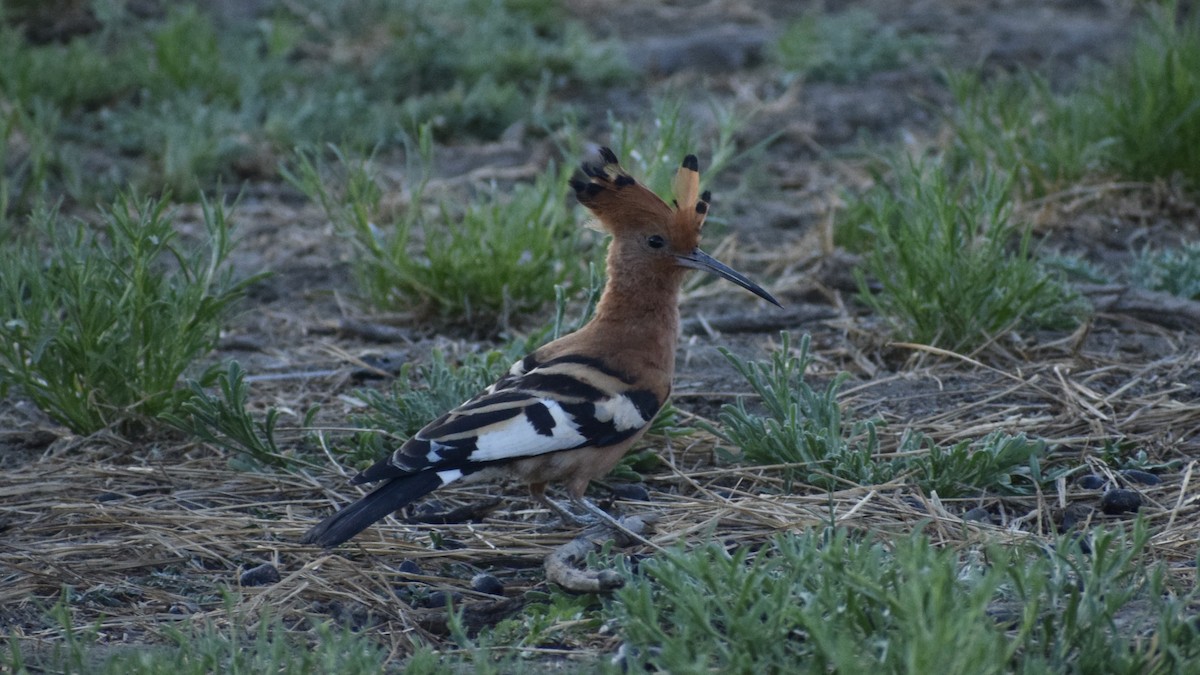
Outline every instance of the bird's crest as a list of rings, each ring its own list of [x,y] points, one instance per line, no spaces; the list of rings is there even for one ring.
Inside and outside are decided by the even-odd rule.
[[[593,212],[601,229],[614,234],[627,230],[640,230],[646,228],[668,228],[672,236],[681,242],[695,246],[708,211],[709,192],[700,193],[698,161],[695,155],[686,156],[673,182],[674,198],[672,207],[626,172],[619,164],[616,156],[608,147],[599,149],[603,164],[584,163],[581,168],[583,174],[570,181],[579,202]]]

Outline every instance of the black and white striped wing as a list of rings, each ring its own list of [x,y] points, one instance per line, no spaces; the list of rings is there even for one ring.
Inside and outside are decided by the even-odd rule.
[[[353,481],[359,484],[429,470],[443,474],[443,484],[490,465],[510,460],[587,447],[607,447],[629,439],[651,422],[663,402],[652,392],[632,387],[631,379],[608,368],[594,358],[567,355],[539,364],[530,356],[514,365],[508,374],[483,393],[427,425],[389,457],[366,470]]]

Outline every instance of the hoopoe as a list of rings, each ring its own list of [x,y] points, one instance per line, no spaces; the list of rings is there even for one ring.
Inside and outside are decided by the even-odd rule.
[[[686,156],[674,180],[674,209],[623,170],[611,149],[601,148],[602,165],[585,163],[571,183],[577,200],[594,214],[599,226],[613,236],[607,256],[607,282],[592,320],[578,331],[546,344],[521,360],[487,390],[431,422],[391,454],[351,479],[354,484],[382,482],[382,486],[313,527],[301,541],[331,547],[343,543],[383,517],[447,484],[507,477],[526,482],[533,497],[572,525],[587,522],[545,495],[546,484],[563,481],[572,504],[611,524],[612,518],[583,497],[590,481],[608,473],[649,426],[670,393],[680,328],[678,296],[686,270],[697,269],[716,274],[779,306],[769,292],[699,249],[698,243],[711,195],[699,191],[698,158]]]

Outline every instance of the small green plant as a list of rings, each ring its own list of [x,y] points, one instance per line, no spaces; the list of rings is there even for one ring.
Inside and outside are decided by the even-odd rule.
[[[1099,265],[1078,254],[1052,253],[1039,256],[1041,264],[1048,270],[1062,275],[1065,280],[1079,282],[1101,284],[1112,283],[1112,276]]]
[[[1145,180],[1180,174],[1194,184],[1200,181],[1200,160],[1192,149],[1200,143],[1200,13],[1196,8],[1181,10],[1175,2],[1149,6],[1148,18],[1139,27],[1128,57],[1114,61],[1116,65],[1094,69],[1078,86],[1060,94],[1053,93],[1044,77],[1025,72],[987,82],[974,74],[948,74],[948,82],[958,105],[950,120],[954,131],[952,163],[990,164],[1013,172],[1020,194],[1039,198],[1083,177],[1110,174]]]
[[[1103,172],[1106,166],[1104,137],[1093,114],[1051,91],[1049,83],[1036,73],[1028,72],[986,80],[976,73],[951,73],[945,75],[956,104],[949,121],[954,133],[945,163],[952,173],[967,172],[973,166],[1002,168],[1011,174],[1014,196],[1040,197],[1065,187],[1084,176]]]
[[[350,41],[369,58],[370,67],[355,75],[369,98],[387,101],[394,96],[396,83],[404,83],[408,98],[401,107],[407,131],[415,131],[418,122],[433,120],[433,132],[441,139],[466,133],[492,139],[517,120],[535,115],[547,88],[556,89],[569,85],[598,85],[631,76],[616,46],[591,39],[581,25],[571,20],[557,3],[495,2],[488,0],[405,0],[383,4],[367,0],[341,3],[306,3],[311,10],[326,18],[335,40]],[[328,37],[316,34],[310,37],[321,42],[332,42]]]
[[[228,603],[229,620],[219,625],[213,621],[165,623],[160,628],[165,645],[126,647],[101,639],[99,627],[77,626],[65,595],[48,613],[57,626],[60,638],[49,650],[33,641],[12,636],[7,654],[0,656],[0,668],[16,673],[36,672],[93,673],[104,675],[154,675],[169,672],[179,675],[203,675],[215,672],[273,673],[302,675],[337,672],[345,674],[399,672],[386,667],[387,654],[362,634],[320,623],[313,628],[312,642],[308,643],[280,618],[268,614],[252,622],[243,617]]]
[[[219,329],[248,285],[258,277],[235,281],[226,263],[233,245],[224,204],[203,202],[203,217],[209,240],[204,250],[190,251],[178,243],[165,199],[137,201],[124,195],[111,206],[98,233],[81,224],[64,224],[55,210],[39,210],[32,219],[33,229],[47,233],[47,249],[31,241],[4,243],[3,271],[0,275],[0,386],[14,385],[48,414],[79,433],[91,433],[108,427],[143,428],[164,413],[178,412],[189,393],[177,386],[184,372],[216,345]]]
[[[886,672],[935,672],[1004,672],[1009,653],[1002,635],[987,616],[987,606],[997,583],[996,575],[969,583],[960,582],[953,552],[937,549],[921,536],[899,542],[894,554],[879,545],[856,540],[842,530],[779,535],[755,553],[743,547],[729,552],[714,542],[689,552],[673,551],[642,563],[640,572],[620,592],[610,608],[629,643],[630,671],[650,667],[667,672],[860,672],[881,667]]]
[[[845,226],[865,230],[871,242],[862,269],[857,270],[861,300],[888,320],[897,338],[957,350],[975,350],[1007,330],[1020,327],[1068,327],[1078,320],[1080,309],[1077,299],[1040,265],[1032,255],[1030,227],[1013,219],[1009,179],[991,170],[952,176],[941,162],[904,160],[893,164],[892,183],[878,185],[863,196]],[[880,288],[873,290],[867,278],[876,280]]]
[[[549,584],[545,592],[537,590],[530,591],[525,597],[528,603],[517,616],[502,621],[487,631],[476,646],[477,654],[490,647],[502,645],[511,650],[533,649],[554,645],[560,645],[569,640],[586,639],[587,634],[598,630],[602,621],[601,612],[601,599],[598,595],[589,593],[569,593]],[[588,565],[624,571],[627,567],[620,556],[614,556],[610,554],[601,556],[589,555]],[[597,562],[598,557],[603,557],[605,562]]]
[[[794,480],[832,490],[863,484],[886,482],[894,474],[892,465],[874,458],[879,449],[874,423],[869,421],[848,426],[843,423],[841,408],[836,399],[838,389],[848,376],[839,373],[823,390],[815,389],[805,381],[804,374],[811,362],[809,335],[803,335],[796,350],[792,350],[790,334],[783,332],[779,349],[774,352],[769,363],[747,361],[722,348],[722,354],[749,384],[765,409],[765,415],[751,414],[744,397],[722,407],[718,427],[702,424],[708,430],[740,450],[740,459],[753,464],[784,465],[783,474],[789,484]]]
[[[1130,277],[1134,284],[1152,290],[1166,292],[1183,298],[1200,299],[1200,242],[1191,242],[1178,247],[1156,251],[1144,250],[1136,258],[1130,272]]]
[[[626,122],[609,113],[610,145],[621,160],[622,166],[655,193],[669,200],[672,182],[683,157],[689,153],[700,157],[703,180],[708,184],[738,157],[758,151],[757,146],[739,154],[734,137],[744,122],[730,110],[714,105],[713,111],[716,121],[714,140],[702,144],[700,127],[684,112],[684,98],[675,95],[654,99],[652,111],[648,119]]]
[[[724,406],[719,417],[720,426],[701,425],[741,450],[741,461],[762,465],[783,465],[782,473],[788,483],[798,480],[830,491],[856,485],[880,484],[902,475],[926,492],[935,491],[942,497],[993,491],[1009,494],[1026,494],[1049,479],[1042,476],[1037,459],[1045,452],[1045,443],[997,431],[975,442],[963,441],[945,449],[921,433],[906,431],[899,440],[895,458],[883,459],[877,456],[881,451],[875,420],[846,423],[837,400],[837,391],[847,376],[839,373],[822,392],[809,385],[803,377],[811,361],[809,335],[802,336],[798,349],[792,350],[790,334],[784,332],[769,362],[747,361],[723,349],[724,355],[750,386],[765,410],[762,416],[751,412],[744,397]]]
[[[262,464],[288,467],[293,461],[276,443],[276,429],[280,412],[277,408],[269,407],[262,422],[256,421],[247,408],[249,388],[245,381],[245,374],[238,362],[230,361],[226,372],[217,374],[215,378],[220,397],[208,393],[203,385],[194,379],[187,383],[192,396],[179,405],[179,413],[167,412],[160,416],[164,421],[196,439],[238,452]],[[306,413],[302,426],[309,427],[318,410],[315,406]]]
[[[1110,72],[1102,72],[1075,104],[1082,108],[1092,110],[1099,118],[1108,164],[1123,175],[1137,179],[1151,179],[1181,173],[1195,186],[1200,184],[1200,158],[1194,149],[1200,146],[1200,9],[1194,6],[1181,10],[1174,1],[1150,6],[1148,20],[1140,26],[1129,57],[1118,60]]]
[[[52,43],[34,46],[30,44],[20,30],[7,24],[0,26],[0,89],[10,101],[25,105],[41,100],[66,113],[102,106],[130,92],[138,84],[137,77],[145,70],[136,61],[147,56],[139,45],[126,45],[110,51],[98,41],[78,37],[64,44]]]
[[[425,201],[426,178],[417,179],[409,186],[411,201],[390,223],[376,224],[382,192],[367,162],[349,160],[339,152],[340,168],[344,170],[343,191],[339,197],[330,190],[326,176],[329,172],[311,153],[300,153],[296,169],[287,173],[290,180],[323,206],[337,229],[355,245],[354,271],[363,295],[376,307],[422,311],[447,321],[472,322],[478,325],[505,324],[515,316],[538,310],[555,299],[555,285],[564,285],[569,293],[577,287],[586,270],[576,250],[578,232],[562,194],[566,175],[552,167],[532,183],[518,184],[504,194],[495,189],[463,205],[442,198],[431,213]],[[432,150],[432,136],[428,127],[422,128],[408,175],[426,176]]]
[[[98,194],[106,199],[129,182],[158,192],[164,185],[187,197],[218,181],[275,173],[276,157],[300,143],[336,143],[362,151],[394,148],[426,122],[440,138],[494,138],[518,121],[537,126],[557,124],[563,107],[546,102],[565,87],[600,84],[631,77],[618,48],[593,39],[555,3],[495,2],[491,0],[355,0],[333,3],[305,0],[276,8],[254,21],[220,23],[203,7],[174,3],[156,17],[137,16],[120,2],[93,7],[98,29],[63,43],[33,44],[16,27],[0,26],[0,131],[6,117],[20,120],[23,134],[48,131],[48,153],[32,156],[43,171],[31,182],[21,181],[8,206],[24,216],[42,197],[53,204],[64,194],[85,203]],[[54,120],[35,111],[54,110]]]
[[[882,22],[869,10],[851,9],[837,14],[809,13],[791,23],[774,45],[775,59],[784,68],[813,80],[841,82],[857,82],[875,72],[898,68],[921,57],[930,48],[930,41],[924,37],[902,35],[892,26]]]
[[[1140,558],[1148,537],[1146,527],[1138,526],[1131,537],[1105,532],[1094,532],[1091,555],[1064,538],[1042,549],[989,547],[984,553],[988,565],[977,564],[978,557],[934,546],[925,535],[916,534],[887,547],[835,530],[779,535],[754,553],[745,547],[729,551],[713,542],[691,551],[671,551],[644,562],[607,610],[626,638],[626,666],[629,671],[694,672],[962,672],[985,673],[1032,672],[1186,672],[1188,662],[1200,656],[1200,631],[1190,624],[1195,592],[1170,592],[1161,566],[1147,567]],[[1141,615],[1153,636],[1120,627],[1119,616]]]
[[[977,493],[982,489],[1008,494],[1032,494],[1037,484],[1044,482],[1037,459],[1045,454],[1045,441],[1028,439],[1024,434],[1011,435],[1001,432],[994,432],[976,442],[962,441],[947,448],[927,441],[928,453],[905,462],[905,468],[914,472],[913,481],[927,493],[934,491],[941,497],[952,497]],[[905,448],[915,445],[905,439],[899,444]]]
[[[1197,599],[1197,590],[1180,588],[1171,583],[1162,564],[1148,564],[1144,557],[1151,533],[1144,521],[1137,521],[1129,534],[1102,530],[1093,531],[1087,550],[1065,536],[1042,550],[1035,560],[1019,559],[1007,569],[999,600],[1010,607],[1019,608],[1022,619],[1018,655],[1027,672],[1187,673],[1188,663],[1200,656],[1200,631],[1188,616]],[[1137,616],[1152,639],[1144,639],[1141,633],[1120,626],[1122,617]]]

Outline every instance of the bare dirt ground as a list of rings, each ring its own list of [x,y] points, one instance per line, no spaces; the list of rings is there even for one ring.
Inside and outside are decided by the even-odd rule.
[[[937,44],[938,63],[915,63],[850,84],[785,84],[763,55],[783,24],[810,5],[785,1],[616,3],[609,0],[573,0],[571,10],[597,34],[622,40],[635,66],[651,74],[651,87],[577,93],[577,101],[594,113],[593,139],[605,141],[604,114],[641,116],[651,95],[667,90],[695,92],[696,114],[703,120],[710,100],[755,113],[738,136],[745,147],[778,133],[754,165],[736,166],[711,187],[730,236],[705,243],[774,292],[787,306],[782,312],[750,301],[734,288],[707,284],[691,288],[682,304],[688,332],[679,347],[675,402],[688,422],[715,418],[720,406],[747,389],[716,351],[720,345],[754,358],[770,353],[780,329],[813,334],[816,382],[848,370],[843,399],[848,415],[882,417],[889,448],[907,426],[943,441],[976,438],[998,428],[1048,439],[1058,460],[1113,475],[1097,457],[1111,441],[1147,454],[1161,483],[1144,485],[1113,477],[1144,495],[1154,555],[1182,568],[1195,559],[1197,535],[1180,525],[1197,519],[1194,461],[1200,454],[1200,337],[1151,312],[1102,311],[1076,333],[1007,334],[979,355],[949,356],[889,342],[878,319],[856,304],[842,264],[823,242],[844,190],[864,185],[863,148],[935,142],[948,96],[934,67],[1043,68],[1060,84],[1070,83],[1087,63],[1118,57],[1128,38],[1131,10],[1116,1],[1016,1],[824,2],[826,11],[865,5],[902,31],[924,33]],[[479,487],[438,496],[443,507],[475,503],[491,494],[505,497],[480,521],[433,526],[389,521],[332,554],[295,543],[316,519],[359,494],[346,483],[353,471],[330,462],[296,474],[238,470],[220,449],[176,439],[132,440],[111,436],[74,438],[20,400],[0,407],[0,626],[33,637],[56,638],[43,612],[69,586],[77,624],[100,623],[102,639],[115,645],[155,642],[167,622],[226,618],[225,593],[240,611],[269,609],[292,620],[315,615],[374,630],[400,654],[416,635],[436,642],[446,635],[440,591],[455,593],[485,622],[521,607],[525,592],[543,587],[542,559],[575,533],[545,525],[545,515],[516,488]],[[355,359],[378,352],[420,362],[435,346],[454,353],[491,346],[470,332],[420,324],[407,317],[372,317],[354,303],[345,246],[314,207],[280,184],[251,185],[238,213],[241,268],[274,272],[251,292],[249,310],[230,326],[215,360],[238,359],[251,375],[280,375],[254,384],[253,401],[297,414],[320,403],[321,439],[335,443],[350,411],[343,396],[359,386],[387,386],[354,379]],[[762,496],[775,479],[761,469],[715,466],[712,437],[698,433],[656,448],[667,461],[646,478],[649,502],[617,501],[617,510],[658,515],[655,543],[668,546],[710,533],[734,541],[759,541],[777,530],[829,522],[886,533],[925,527],[951,542],[979,535],[958,517],[981,506],[994,527],[1014,538],[1054,531],[1069,513],[1076,520],[1118,519],[1095,510],[1101,495],[1067,480],[1037,499],[940,501],[884,488]],[[1110,190],[1102,184],[1045,201],[1036,214],[1049,244],[1118,266],[1143,245],[1197,238],[1197,206],[1185,193],[1163,184]],[[438,156],[440,176],[451,181],[471,171],[538,172],[555,153],[549,140],[516,134],[497,143],[443,147]],[[393,323],[402,337],[382,344],[338,328],[344,318]],[[476,572],[494,573],[506,586],[503,600],[469,590]],[[241,585],[241,572],[264,563],[275,565],[281,579],[259,586]],[[612,638],[597,634],[592,643],[561,648],[608,650]],[[418,564],[416,575],[401,569],[404,560]]]

